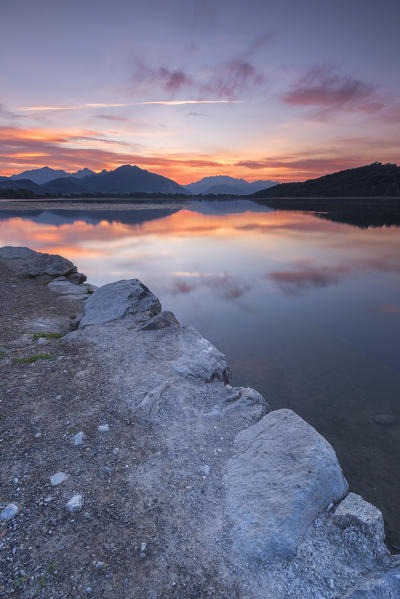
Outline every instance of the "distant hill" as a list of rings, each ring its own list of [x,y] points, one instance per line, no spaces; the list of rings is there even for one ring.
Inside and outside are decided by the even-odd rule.
[[[94,172],[86,168],[72,173],[68,173],[61,169],[56,170],[49,167],[42,167],[42,168],[26,171],[11,176],[10,179],[17,180],[28,179],[40,185],[44,184],[52,180],[63,177],[68,177],[81,178],[85,176],[92,175],[94,174]]]
[[[39,187],[40,193],[47,194],[55,195],[72,194],[77,194],[82,193],[82,188],[81,181],[75,178],[71,177],[62,177],[50,181],[45,184]]]
[[[48,177],[55,172],[62,172],[64,176],[50,179],[40,185],[31,179],[18,178],[24,173],[0,180],[0,190],[8,190],[12,191],[25,189],[36,194],[52,195],[93,194],[159,193],[168,194],[183,194],[188,192],[173,180],[140,168],[136,166],[125,165],[111,171],[103,171],[97,174],[87,169],[70,174],[63,171],[55,171],[46,167],[32,171],[34,178]]]
[[[345,170],[302,182],[279,184],[257,192],[253,197],[262,198],[303,198],[322,197],[326,198],[355,197],[395,197],[400,196],[400,167],[395,164],[384,164],[377,162],[366,166]]]
[[[218,176],[205,177],[198,181],[184,186],[186,190],[193,194],[201,194],[205,195],[212,194],[223,194],[244,195],[248,195],[276,184],[276,181],[260,181],[248,182],[243,179],[220,175]]]
[[[10,178],[5,178],[0,181],[0,189],[4,189],[16,191],[17,190],[27,190],[36,193],[40,193],[41,186],[37,184],[31,180],[27,179],[13,180]]]
[[[93,193],[129,193],[133,192],[156,193],[164,193],[168,194],[181,193],[185,192],[184,188],[171,179],[165,177],[131,165],[124,165],[112,171],[105,172],[85,177],[79,181],[86,192]]]

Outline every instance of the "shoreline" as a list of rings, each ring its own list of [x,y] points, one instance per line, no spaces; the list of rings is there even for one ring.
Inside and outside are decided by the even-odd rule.
[[[225,357],[195,330],[179,324],[171,313],[163,312],[159,300],[141,283],[135,280],[90,289],[69,260],[36,253],[18,256],[16,251],[1,252],[4,317],[13,326],[3,327],[2,366],[8,384],[4,399],[9,407],[6,444],[3,486],[10,502],[19,511],[4,522],[9,588],[15,588],[12,572],[23,570],[20,595],[27,598],[50,563],[57,563],[57,573],[47,572],[48,592],[69,599],[91,587],[97,596],[128,596],[202,597],[235,596],[239,598],[300,599],[310,596],[375,599],[378,587],[400,591],[400,568],[383,543],[383,518],[377,509],[349,491],[333,450],[321,435],[290,410],[269,410],[268,401],[252,389],[230,386],[230,369]],[[67,475],[59,485],[48,482],[55,473]],[[36,547],[28,558],[26,537]],[[36,355],[46,356],[29,363],[20,360]],[[77,508],[66,507],[74,497]]]

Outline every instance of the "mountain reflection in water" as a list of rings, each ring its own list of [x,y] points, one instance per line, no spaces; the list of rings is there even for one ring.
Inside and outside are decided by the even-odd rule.
[[[383,510],[391,544],[400,546],[400,526],[397,511],[399,501],[400,417],[400,228],[386,216],[384,222],[371,222],[362,215],[357,227],[323,213],[322,218],[301,212],[277,211],[246,201],[153,205],[112,211],[83,209],[0,211],[0,245],[25,245],[40,251],[62,254],[74,261],[93,283],[100,284],[123,278],[139,278],[160,297],[165,309],[171,309],[182,323],[192,324],[229,356],[234,374],[234,383],[253,386],[266,396],[273,408],[287,407],[295,410],[318,429],[333,444],[353,490],[379,506]],[[374,423],[375,414],[390,414],[397,418],[397,424],[387,427]]]

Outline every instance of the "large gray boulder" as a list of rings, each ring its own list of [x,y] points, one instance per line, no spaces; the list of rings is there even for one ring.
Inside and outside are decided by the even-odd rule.
[[[30,277],[35,277],[45,275],[53,277],[61,275],[75,276],[79,275],[84,281],[86,277],[77,272],[77,267],[69,260],[58,255],[37,252],[26,247],[5,246],[0,249],[0,260],[4,261],[8,267],[18,274]]]
[[[299,541],[316,517],[330,505],[338,502],[347,494],[348,487],[334,451],[327,441],[312,427],[291,410],[284,409],[270,412],[254,425],[240,432],[236,439],[234,454],[228,462],[224,480],[227,494],[226,503],[226,514],[232,523],[232,537],[235,550],[243,560],[267,562],[275,558],[287,559],[295,555]]]
[[[100,325],[121,319],[129,315],[131,323],[138,325],[147,321],[161,311],[161,305],[157,297],[142,283],[136,279],[122,280],[108,284],[98,288],[87,300],[84,307],[84,315],[78,328],[82,329],[90,325]]]

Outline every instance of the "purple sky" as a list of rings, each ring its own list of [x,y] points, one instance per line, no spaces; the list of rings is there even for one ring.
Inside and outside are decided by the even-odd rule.
[[[298,180],[374,161],[400,162],[400,80],[398,67],[400,7],[398,0],[338,0],[224,1],[185,1],[69,0],[15,0],[1,4],[0,69],[0,173],[5,175],[45,165],[73,170],[86,166],[98,170],[130,162],[186,183],[206,175],[227,174],[252,179]]]

